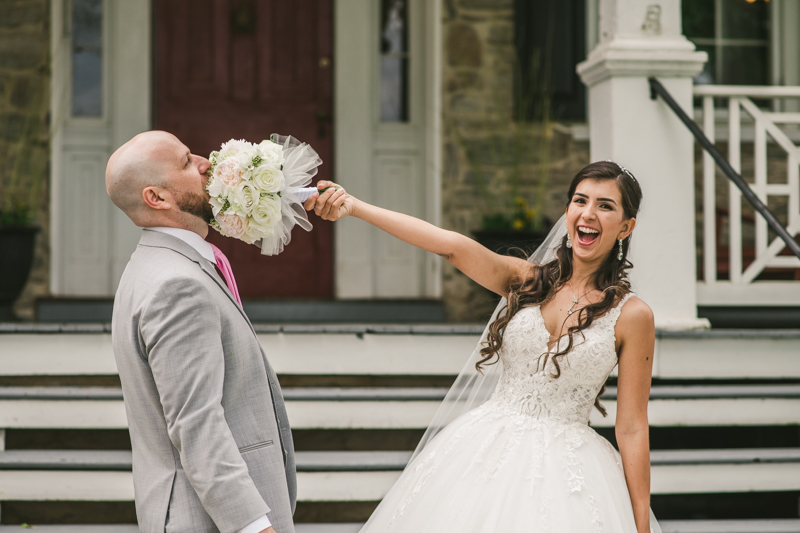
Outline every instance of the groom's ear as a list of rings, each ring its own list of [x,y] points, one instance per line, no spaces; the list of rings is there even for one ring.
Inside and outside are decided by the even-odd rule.
[[[163,210],[171,209],[172,205],[171,196],[167,190],[160,187],[150,186],[143,189],[142,194],[145,204],[152,209]]]

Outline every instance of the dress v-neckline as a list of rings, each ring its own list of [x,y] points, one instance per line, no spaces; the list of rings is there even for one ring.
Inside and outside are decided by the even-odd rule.
[[[541,311],[541,305],[537,305],[536,307],[539,317],[541,321],[542,328],[547,337],[546,345],[548,354],[555,348],[559,345],[561,339],[568,336],[568,334],[564,334],[560,336],[554,340],[555,335],[551,334],[547,327],[546,322],[543,315]],[[551,346],[551,340],[553,341]]]
[[[551,353],[554,348],[557,348],[561,340],[562,339],[570,335],[566,333],[553,340],[555,335],[551,334],[546,324],[546,320],[545,320],[541,310],[541,305],[537,305],[536,308],[541,322],[542,328],[547,337],[546,345],[548,354]],[[586,331],[594,327],[597,323],[610,315],[615,310],[623,304],[633,293],[631,292],[624,296],[617,304],[600,317],[595,319],[589,327],[582,331]],[[551,340],[553,341],[551,346]]]

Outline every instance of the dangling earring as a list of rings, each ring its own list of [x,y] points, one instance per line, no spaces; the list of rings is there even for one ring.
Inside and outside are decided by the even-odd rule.
[[[570,238],[568,234],[567,236],[566,245],[567,248],[571,249],[572,247],[572,243]]]
[[[623,258],[623,239],[619,239],[619,250],[617,258],[621,261]]]

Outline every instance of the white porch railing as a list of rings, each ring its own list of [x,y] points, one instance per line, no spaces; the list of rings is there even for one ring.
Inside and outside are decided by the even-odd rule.
[[[770,241],[767,223],[761,216],[742,216],[742,195],[738,188],[723,176],[718,178],[728,182],[728,205],[727,210],[716,205],[716,165],[710,155],[703,152],[703,244],[702,281],[698,281],[698,305],[800,305],[800,259],[792,255],[780,255],[786,246],[779,237]],[[728,99],[728,139],[719,139],[728,143],[728,160],[737,172],[742,173],[742,145],[753,143],[753,173],[744,176],[758,197],[767,205],[768,197],[784,196],[788,210],[788,230],[791,235],[800,234],[800,149],[782,127],[800,125],[800,112],[769,112],[758,107],[751,98],[775,100],[800,99],[800,87],[767,86],[695,86],[694,95],[702,97],[702,124],[706,135],[714,143],[716,126],[714,99]],[[768,174],[768,145],[773,143],[786,153],[786,171]],[[727,217],[727,249],[718,246],[724,227],[721,220]],[[753,237],[745,244],[743,229],[746,223],[753,225]],[[752,133],[752,139],[743,140],[743,123]],[[774,280],[762,279],[776,276],[780,272],[792,279]],[[728,280],[720,279],[727,272]]]

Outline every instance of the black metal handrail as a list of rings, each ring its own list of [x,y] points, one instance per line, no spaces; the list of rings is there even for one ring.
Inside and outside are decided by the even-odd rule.
[[[648,79],[650,87],[650,96],[654,101],[659,95],[691,132],[699,143],[712,157],[725,175],[736,185],[751,205],[766,221],[772,230],[777,233],[795,255],[800,259],[800,246],[794,238],[778,220],[775,216],[753,191],[749,185],[706,136],[700,127],[686,113],[677,103],[658,79],[651,77]]]

